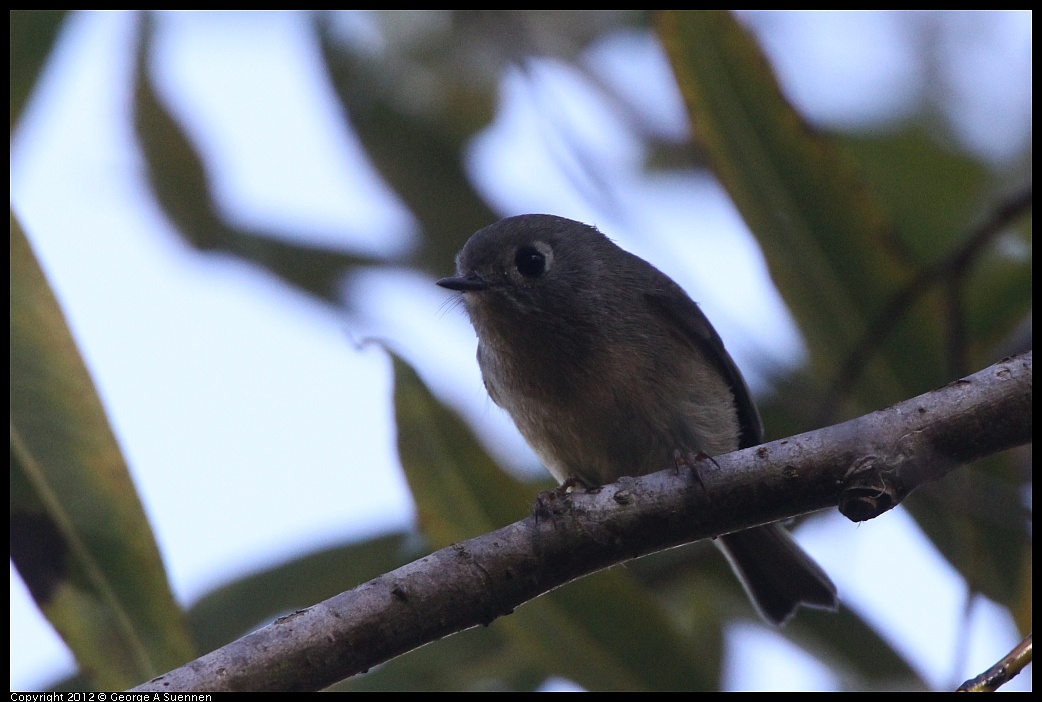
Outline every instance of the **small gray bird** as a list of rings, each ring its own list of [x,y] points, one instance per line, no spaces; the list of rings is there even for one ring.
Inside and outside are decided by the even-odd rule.
[[[457,275],[436,281],[439,286],[460,292],[479,340],[477,359],[490,397],[510,414],[522,434],[557,480],[591,486],[610,483],[624,475],[640,475],[672,466],[675,453],[717,455],[762,443],[763,426],[746,384],[720,338],[695,302],[672,280],[644,260],[621,249],[593,227],[561,217],[532,214],[506,218],[473,234],[457,257]],[[836,610],[836,586],[779,523],[725,535],[717,540],[760,613],[773,624],[783,625],[800,605]]]

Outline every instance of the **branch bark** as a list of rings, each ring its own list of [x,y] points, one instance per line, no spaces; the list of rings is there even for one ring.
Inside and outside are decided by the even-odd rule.
[[[1019,642],[1008,654],[982,674],[963,683],[956,691],[961,692],[991,692],[995,691],[1018,675],[1032,660],[1032,634],[1029,634]]]
[[[134,689],[140,691],[318,690],[429,642],[476,625],[486,625],[525,602],[581,576],[654,551],[838,505],[845,515],[857,521],[877,516],[896,505],[921,483],[941,478],[958,465],[1032,441],[1032,355],[1029,351],[931,392],[844,423],[696,463],[694,477],[689,468],[672,469],[574,494],[543,493],[528,518],[437,552],[274,623]]]

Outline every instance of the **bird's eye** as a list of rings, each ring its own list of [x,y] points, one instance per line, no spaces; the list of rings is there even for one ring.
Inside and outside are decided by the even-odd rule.
[[[531,246],[523,246],[517,250],[515,257],[515,264],[518,271],[521,275],[527,278],[534,278],[542,276],[546,271],[546,256],[542,252]]]

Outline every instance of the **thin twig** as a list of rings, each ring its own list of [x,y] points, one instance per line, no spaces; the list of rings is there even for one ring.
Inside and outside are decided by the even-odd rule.
[[[956,691],[960,692],[990,692],[996,690],[1021,672],[1032,660],[1032,634],[1028,634],[1026,638],[1019,643],[1005,656],[989,669],[980,675],[963,683]]]
[[[1028,187],[1001,203],[988,218],[969,231],[960,245],[943,257],[924,268],[895,293],[870,324],[859,342],[854,345],[840,369],[819,413],[823,423],[828,421],[838,403],[857,381],[873,355],[879,351],[890,334],[897,326],[895,321],[903,318],[906,313],[921,297],[946,280],[963,280],[967,270],[977,259],[984,248],[1009,224],[1032,207],[1032,186]],[[947,300],[952,301],[962,297],[948,291]],[[962,372],[955,372],[949,377],[957,377]]]

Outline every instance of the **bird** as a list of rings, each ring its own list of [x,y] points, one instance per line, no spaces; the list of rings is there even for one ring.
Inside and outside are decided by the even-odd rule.
[[[749,389],[715,329],[698,306],[679,285],[648,262],[616,245],[595,227],[555,215],[527,214],[505,218],[474,233],[456,257],[456,275],[437,280],[437,285],[460,294],[478,340],[477,359],[488,395],[507,412],[550,473],[563,485],[592,487],[674,466],[675,455],[717,455],[763,443],[763,426]],[[836,611],[839,601],[834,583],[779,522],[719,536],[714,542],[723,552],[762,618],[781,626],[802,606]]]

